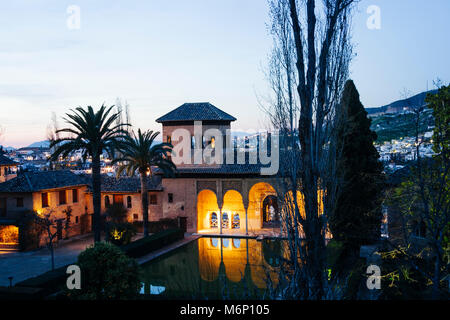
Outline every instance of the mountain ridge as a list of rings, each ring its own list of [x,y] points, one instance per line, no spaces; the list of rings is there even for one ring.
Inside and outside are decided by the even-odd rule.
[[[429,93],[433,94],[437,93],[437,90],[428,90],[430,91],[425,91],[412,96],[408,98],[404,99],[397,100],[389,104],[379,107],[371,107],[365,108],[369,115],[371,116],[392,113],[398,113],[410,110],[415,107],[424,105],[426,96]]]

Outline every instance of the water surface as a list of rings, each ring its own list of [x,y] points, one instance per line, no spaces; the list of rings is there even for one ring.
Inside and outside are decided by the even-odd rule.
[[[153,295],[168,299],[178,298],[195,299],[261,299],[267,297],[267,287],[270,281],[277,283],[278,267],[285,245],[283,241],[277,240],[268,240],[258,241],[254,239],[234,238],[215,238],[203,237],[143,265],[143,277],[144,285],[141,293]]]

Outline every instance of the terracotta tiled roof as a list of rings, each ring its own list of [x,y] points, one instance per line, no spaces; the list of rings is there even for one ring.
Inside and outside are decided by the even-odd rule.
[[[185,121],[235,121],[236,118],[221,110],[208,102],[203,102],[201,103],[186,103],[182,105],[174,110],[159,118],[156,121],[160,123],[168,122]]]
[[[0,192],[34,192],[42,190],[87,185],[87,180],[67,170],[61,170],[59,171],[48,171],[26,172],[22,172],[17,175],[17,177],[0,184]]]
[[[140,182],[140,177],[122,177],[118,178],[106,176],[102,176],[102,181],[101,192],[126,192],[133,193],[140,192],[141,187]],[[152,178],[147,178],[147,185],[148,191],[162,191],[161,176],[155,176]]]

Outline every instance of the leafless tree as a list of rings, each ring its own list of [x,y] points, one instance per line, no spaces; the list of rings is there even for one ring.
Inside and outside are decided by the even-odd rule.
[[[60,138],[59,131],[58,133],[59,128],[56,113],[52,111],[51,122],[52,123],[47,126],[47,139],[50,143],[59,139]],[[50,164],[50,168],[48,169],[52,170],[54,167],[54,165],[51,160],[49,160]],[[56,147],[52,147],[50,151],[51,153],[52,151],[52,154]]]
[[[46,245],[50,252],[51,256],[51,267],[53,271],[55,269],[54,254],[54,241],[57,237],[60,232],[62,233],[62,228],[66,229],[66,233],[69,227],[69,223],[63,223],[71,217],[66,212],[66,218],[57,218],[54,214],[54,210],[49,210],[49,211],[40,215],[38,214],[35,215],[35,220],[36,224],[42,228],[46,233]]]
[[[325,244],[327,232],[327,217],[333,214],[337,183],[335,169],[336,158],[339,151],[335,149],[335,128],[340,116],[339,103],[343,86],[348,77],[348,69],[352,54],[352,47],[350,43],[350,18],[354,0],[269,0],[274,40],[274,48],[270,62],[270,84],[274,93],[270,115],[273,125],[282,131],[281,143],[282,153],[280,164],[280,183],[278,187],[283,209],[283,227],[289,240],[290,253],[287,263],[289,270],[285,273],[289,278],[288,287],[279,292],[285,298],[322,299],[331,297],[325,261]],[[293,122],[298,118],[298,126]]]

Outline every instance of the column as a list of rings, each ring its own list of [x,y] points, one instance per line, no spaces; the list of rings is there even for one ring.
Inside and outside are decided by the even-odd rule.
[[[247,214],[248,208],[245,208],[245,221],[246,235],[248,235],[248,216]]]
[[[222,209],[220,206],[219,211],[219,226],[220,234],[222,234]]]

